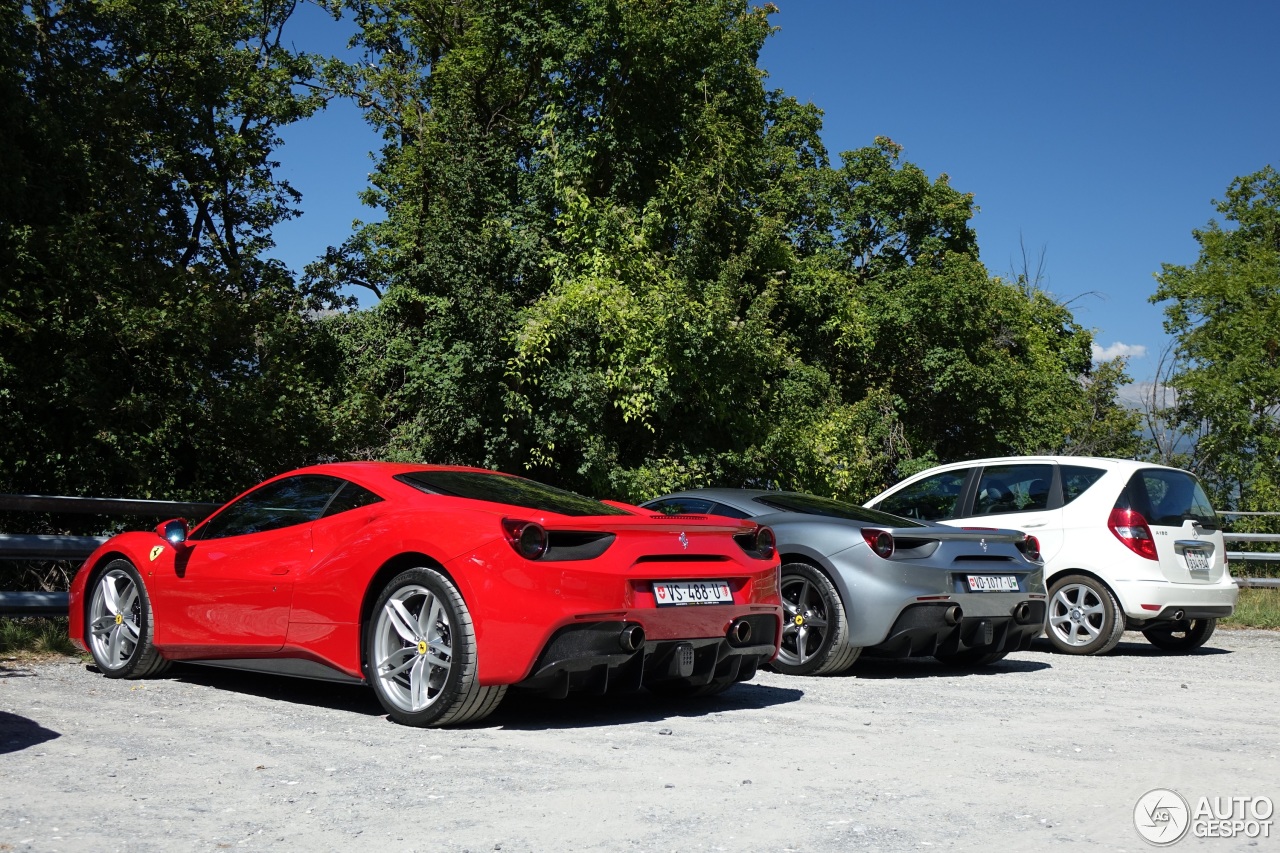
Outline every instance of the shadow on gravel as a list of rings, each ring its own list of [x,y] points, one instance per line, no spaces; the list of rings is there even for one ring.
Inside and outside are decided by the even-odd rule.
[[[171,680],[301,705],[333,709],[372,716],[386,716],[372,691],[365,686],[313,680],[279,675],[263,674],[189,664],[175,664],[166,677]]]
[[[6,712],[0,712],[0,754],[15,752],[58,738],[61,734],[43,727],[31,719]]]
[[[971,669],[947,666],[931,658],[859,658],[850,671],[834,677],[849,677],[873,679],[949,678],[995,676],[1039,671],[1053,668],[1050,663],[1038,661],[1014,660],[1005,659],[985,666]]]
[[[552,699],[517,690],[509,691],[495,714],[476,725],[482,728],[495,726],[511,730],[579,729],[704,716],[737,710],[760,709],[797,701],[803,696],[803,690],[740,682],[719,695],[711,697],[673,698],[661,697],[643,690],[636,693],[600,696],[571,695],[564,699]]]
[[[676,699],[662,697],[643,691],[633,694],[600,697],[576,695],[558,701],[519,690],[511,690],[493,715],[475,724],[476,729],[496,727],[535,730],[603,726],[705,715],[743,709],[757,709],[800,700],[803,690],[742,683],[715,697]],[[278,701],[380,717],[387,715],[368,687],[186,664],[176,664],[166,677],[180,683],[198,685]]]
[[[1207,646],[1188,652],[1170,652],[1162,650],[1144,640],[1127,641],[1123,640],[1104,657],[1189,657],[1227,655],[1232,654],[1231,650]],[[1033,642],[1031,651],[1045,653],[1056,656],[1063,655],[1044,637]]]

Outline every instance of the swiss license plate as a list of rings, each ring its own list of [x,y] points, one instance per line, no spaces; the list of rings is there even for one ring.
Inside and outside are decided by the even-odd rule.
[[[971,575],[967,577],[970,592],[996,591],[1001,592],[1018,591],[1019,587],[1017,576],[981,576]]]
[[[1194,574],[1207,574],[1209,571],[1209,563],[1208,556],[1203,550],[1189,548],[1183,551],[1188,570]]]
[[[729,583],[722,581],[659,581],[652,584],[657,607],[724,604],[733,604],[733,598]]]

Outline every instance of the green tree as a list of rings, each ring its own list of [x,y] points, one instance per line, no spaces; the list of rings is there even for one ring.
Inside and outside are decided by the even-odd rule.
[[[1077,417],[1114,425],[1114,376],[1089,385],[1091,336],[1047,294],[990,277],[978,259],[971,198],[901,159],[898,145],[883,139],[831,166],[820,138],[821,112],[765,87],[756,58],[769,33],[770,7],[752,8],[744,1],[433,2],[353,2],[366,56],[359,64],[329,66],[331,85],[357,99],[386,141],[367,201],[387,214],[329,253],[311,274],[332,284],[364,283],[384,296],[378,307],[334,318],[350,367],[341,418],[356,445],[372,455],[492,465],[601,494],[639,499],[677,486],[765,484],[861,498],[931,459],[1062,448]]]
[[[1211,220],[1205,228],[1192,232],[1200,248],[1196,261],[1189,265],[1163,264],[1152,303],[1169,302],[1164,308],[1166,330],[1176,338],[1175,370],[1168,381],[1176,392],[1174,421],[1186,431],[1198,432],[1195,465],[1210,485],[1220,506],[1246,510],[1273,510],[1280,505],[1280,280],[1280,174],[1270,165],[1257,172],[1234,180],[1215,207],[1228,225]]]
[[[0,490],[175,497],[222,497],[270,473],[314,457],[330,446],[322,405],[335,351],[314,319],[324,294],[301,292],[284,266],[268,257],[271,227],[293,214],[299,196],[273,174],[279,127],[312,113],[322,102],[295,89],[314,74],[311,60],[284,47],[282,32],[295,4],[276,0],[66,0],[2,6],[0,21],[0,391]]]

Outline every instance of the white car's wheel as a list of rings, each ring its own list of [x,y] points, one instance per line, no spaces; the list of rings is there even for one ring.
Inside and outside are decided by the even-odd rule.
[[[1067,575],[1054,582],[1050,590],[1046,632],[1050,641],[1058,651],[1068,654],[1083,655],[1103,654],[1113,649],[1119,641],[1125,627],[1125,619],[1116,599],[1108,587],[1092,577],[1081,575]]]
[[[1155,646],[1168,652],[1190,652],[1204,645],[1216,629],[1216,618],[1185,620],[1153,626],[1143,630],[1144,637]]]

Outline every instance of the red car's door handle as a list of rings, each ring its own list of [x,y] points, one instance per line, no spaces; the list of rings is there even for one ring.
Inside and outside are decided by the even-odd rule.
[[[271,570],[271,575],[284,575],[288,573],[289,569],[285,567],[276,567]]]

